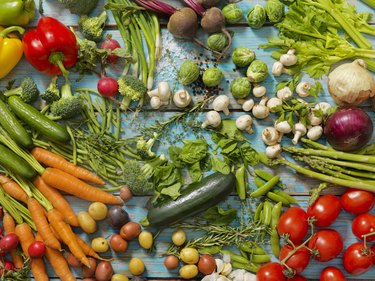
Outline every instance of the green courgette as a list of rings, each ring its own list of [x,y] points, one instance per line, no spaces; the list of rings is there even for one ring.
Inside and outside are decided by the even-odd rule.
[[[17,96],[12,96],[8,98],[8,102],[11,108],[15,115],[41,134],[47,138],[53,141],[60,142],[66,142],[70,140],[69,132],[63,127],[47,117],[41,113],[35,108],[31,105],[24,102]]]
[[[22,158],[9,149],[5,146],[1,144],[0,145],[0,165],[13,173],[25,178],[30,179],[34,178],[36,176],[37,172]]]
[[[174,200],[172,200],[158,207],[151,208],[147,215],[147,222],[149,226],[156,227],[165,227],[198,214],[216,205],[223,200],[233,191],[236,184],[236,178],[232,173],[225,175],[217,172],[208,176],[197,183],[192,184],[182,192],[181,196]]]
[[[0,101],[0,124],[16,143],[21,146],[25,148],[29,148],[33,146],[33,142],[31,136],[22,125],[19,121],[9,109],[5,103],[1,100]]]

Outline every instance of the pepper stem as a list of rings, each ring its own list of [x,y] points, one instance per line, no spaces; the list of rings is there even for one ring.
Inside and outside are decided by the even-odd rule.
[[[0,32],[0,37],[5,37],[10,33],[17,31],[18,33],[23,34],[25,31],[26,30],[21,27],[17,26],[10,26],[12,27],[8,27],[4,29]]]
[[[66,84],[69,84],[69,78],[68,80],[69,75],[69,71],[67,71],[63,63],[64,55],[62,52],[53,52],[49,57],[49,62],[50,62],[58,66],[60,69],[65,79]]]

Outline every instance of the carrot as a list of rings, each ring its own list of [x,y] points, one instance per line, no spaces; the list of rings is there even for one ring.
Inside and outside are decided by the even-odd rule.
[[[10,178],[2,174],[0,174],[0,183],[6,193],[15,199],[24,203],[27,204],[28,196],[21,186]]]
[[[79,198],[95,202],[101,202],[107,204],[123,204],[123,201],[113,195],[106,192],[90,185],[67,173],[58,169],[54,168],[46,168],[41,177],[47,184],[55,188],[65,192],[73,195]]]
[[[63,241],[69,248],[72,254],[78,259],[86,266],[90,267],[89,261],[82,249],[78,243],[76,237],[71,228],[70,225],[65,222],[61,213],[57,209],[53,209],[48,212],[48,219],[52,226],[59,235]]]
[[[41,193],[52,203],[53,207],[60,211],[60,212],[64,217],[65,220],[71,225],[76,227],[80,226],[76,215],[70,205],[59,191],[47,185],[40,176],[37,176],[34,180],[34,184]]]
[[[106,183],[102,179],[95,174],[91,172],[68,161],[62,157],[52,152],[39,147],[34,147],[31,152],[34,157],[41,163],[49,167],[56,168],[61,170],[83,180],[89,181],[96,184],[100,185],[104,185]]]
[[[16,233],[15,232],[15,226],[16,228],[15,222],[13,218],[9,213],[5,212],[3,219],[3,226],[6,234]],[[23,260],[22,256],[18,253],[16,249],[10,251],[11,257],[15,268],[20,269],[23,267]]]
[[[75,281],[76,279],[73,275],[65,258],[60,252],[56,250],[46,246],[46,250],[45,255],[46,256],[54,271],[60,279],[60,280],[65,281]],[[36,237],[37,242],[38,241],[43,241],[39,233],[38,233]]]
[[[28,201],[28,208],[32,216],[32,218],[35,224],[37,229],[46,245],[57,250],[61,250],[61,244],[53,234],[51,231],[43,208],[36,199],[32,198],[31,197]]]
[[[93,248],[91,246],[86,243],[83,239],[78,236],[76,236],[76,239],[78,243],[82,249],[84,253],[88,256],[90,256],[97,259],[102,260],[107,260],[102,258],[93,250]]]
[[[31,243],[35,242],[34,236],[30,227],[27,223],[24,223],[17,225],[15,229],[15,233],[19,238],[21,246],[25,255],[28,256],[28,249]],[[47,275],[45,265],[42,258],[32,258],[30,262],[30,265],[33,276],[36,281],[45,281],[49,280],[48,276]]]

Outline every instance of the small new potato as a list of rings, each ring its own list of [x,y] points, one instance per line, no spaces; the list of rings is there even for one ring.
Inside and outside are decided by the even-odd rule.
[[[143,259],[137,258],[132,258],[129,263],[129,272],[130,270],[131,274],[136,275],[134,276],[140,275],[144,272],[145,268],[144,264],[142,260]]]
[[[184,244],[186,240],[186,234],[183,230],[179,229],[172,233],[172,241],[176,246],[180,246]]]
[[[97,221],[99,221],[105,219],[107,215],[108,211],[108,209],[106,205],[100,202],[93,202],[95,203],[91,203],[88,209],[88,212],[93,219]]]
[[[84,265],[82,267],[82,273],[83,277],[87,278],[91,277],[95,274],[96,266],[96,260],[94,258],[90,257],[88,257],[89,262],[90,266],[90,268]]]
[[[111,281],[127,281],[129,280],[127,276],[122,274],[114,274],[111,279]]]
[[[116,252],[125,252],[128,248],[128,242],[121,237],[121,235],[117,234],[113,234],[115,235],[112,235],[109,243],[111,248]]]
[[[180,268],[179,272],[180,276],[184,279],[190,279],[196,277],[198,274],[198,267],[195,265],[191,264],[189,265],[185,265]]]
[[[105,238],[101,237],[97,237],[92,240],[91,245],[95,252],[97,252],[102,253],[107,251],[109,247],[108,242]]]
[[[178,267],[179,265],[179,260],[176,256],[172,255],[167,256],[164,260],[164,264],[165,266],[168,270],[172,270]]]
[[[141,247],[145,249],[151,249],[151,248],[153,244],[153,236],[151,232],[145,230],[141,232],[138,237],[138,241]]]
[[[180,253],[180,258],[184,263],[189,264],[195,264],[197,263],[199,259],[199,255],[198,251],[194,248],[183,248]]]
[[[113,273],[113,269],[111,263],[107,261],[101,261],[97,266],[95,272],[95,277],[97,281],[110,281],[112,277]]]
[[[80,211],[77,216],[78,220],[80,226],[84,232],[90,234],[95,232],[97,227],[96,224],[95,220],[91,217],[89,213],[85,211]]]
[[[137,237],[138,237],[141,232],[141,227],[139,223],[133,222],[129,222],[127,223],[121,227],[120,232],[121,237],[126,240],[129,241]]]
[[[214,258],[210,255],[209,254],[205,254],[201,256],[198,263],[198,271],[205,275],[208,275],[215,271],[216,267],[216,263]]]

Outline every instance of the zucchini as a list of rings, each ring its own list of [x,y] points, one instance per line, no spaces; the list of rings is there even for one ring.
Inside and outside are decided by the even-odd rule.
[[[29,148],[33,146],[33,142],[31,136],[21,124],[19,121],[9,109],[5,103],[1,100],[0,101],[0,123],[1,125],[10,136],[18,145],[23,147],[25,148]]]
[[[53,141],[60,142],[66,142],[70,140],[70,136],[66,129],[38,111],[35,107],[22,101],[22,99],[17,96],[12,96],[8,98],[8,102],[11,108],[15,115],[26,123],[31,127],[47,138]]]
[[[147,217],[148,225],[152,227],[165,227],[198,214],[216,205],[223,200],[233,191],[236,184],[236,179],[233,173],[226,175],[217,172],[210,175],[200,181],[200,182],[189,185],[176,200],[167,202],[161,206],[151,208],[148,212]]]
[[[5,146],[1,144],[0,145],[0,165],[2,166],[13,173],[25,178],[30,179],[34,178],[36,176],[37,172],[26,161]]]

